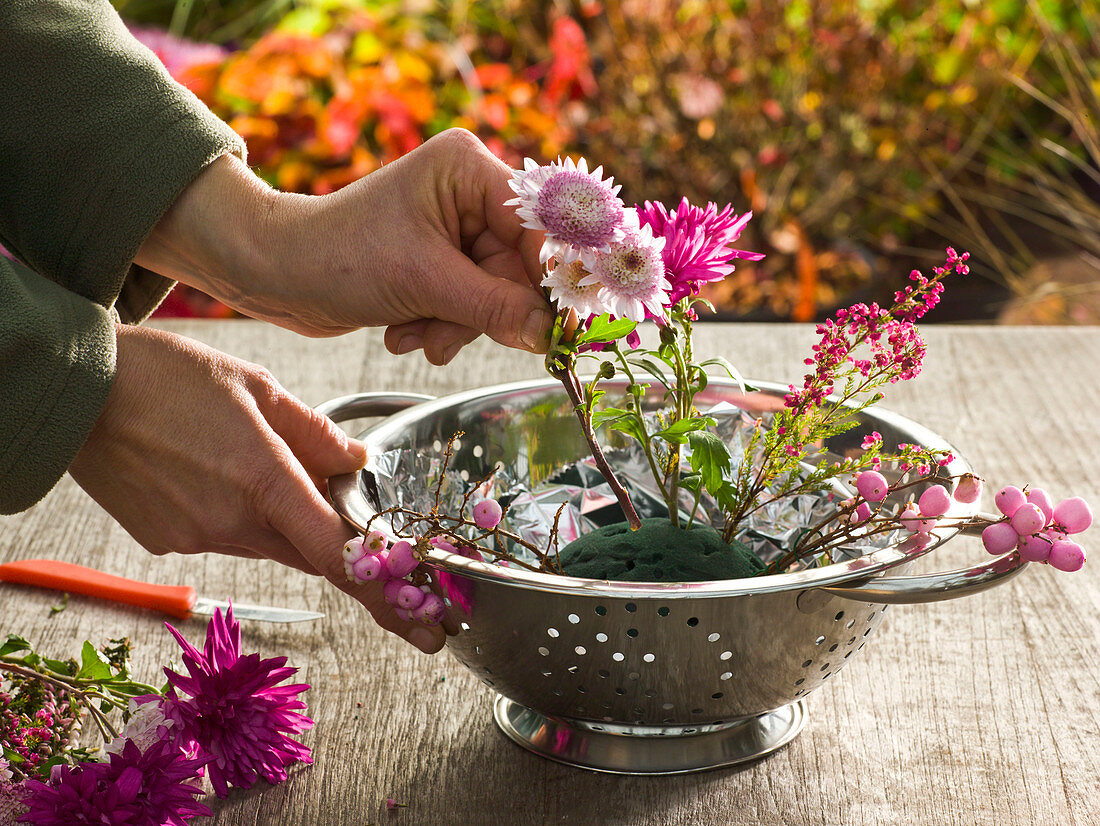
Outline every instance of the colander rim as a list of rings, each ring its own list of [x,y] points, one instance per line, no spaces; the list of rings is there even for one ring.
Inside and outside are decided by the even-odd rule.
[[[587,579],[527,570],[513,566],[505,567],[434,549],[427,555],[433,566],[447,573],[544,592],[635,599],[662,599],[709,598],[758,595],[849,583],[853,580],[867,578],[930,552],[955,536],[959,527],[942,528],[935,540],[920,549],[902,550],[899,545],[889,546],[856,559],[790,573],[740,579],[668,583],[646,583]],[[493,396],[561,387],[557,381],[547,378],[490,385],[464,390],[419,403],[387,417],[360,434],[371,455],[384,449],[386,440],[409,424],[451,407]],[[946,439],[918,422],[873,404],[860,412],[904,432],[915,443],[949,452],[954,459],[944,468],[951,477],[972,471],[972,467]],[[744,384],[777,394],[789,393],[789,385],[767,380],[746,379]],[[954,502],[950,516],[962,518],[978,512],[977,503],[967,506]],[[708,385],[740,389],[739,383],[727,378],[709,377]]]

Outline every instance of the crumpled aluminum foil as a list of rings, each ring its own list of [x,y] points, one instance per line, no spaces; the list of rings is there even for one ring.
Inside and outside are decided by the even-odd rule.
[[[458,514],[464,496],[470,493],[469,507],[486,497],[497,498],[507,510],[501,527],[540,548],[547,548],[559,510],[557,538],[560,548],[591,529],[623,520],[615,497],[590,457],[563,467],[532,490],[525,482],[519,459],[510,466],[498,464],[495,475],[480,484],[465,471],[450,466],[442,475],[443,453],[437,444],[433,450],[395,449],[372,455],[371,468],[382,508],[398,506],[427,515],[437,503],[440,513]],[[836,510],[835,500],[851,493],[838,483],[833,489],[789,496],[763,506],[745,519],[736,536],[766,564],[789,552],[803,530],[820,522]],[[634,439],[624,447],[607,450],[605,454],[642,518],[668,515],[667,507],[654,482],[643,449]],[[750,441],[756,418],[724,401],[701,413],[717,420],[713,430],[728,445],[736,467]],[[897,542],[898,536],[880,534],[856,539],[832,552],[833,562],[859,557]],[[723,517],[713,498],[704,493],[694,520],[721,528]],[[693,493],[682,490],[679,504],[685,522],[692,509]],[[803,457],[807,467],[839,458],[824,452]],[[507,551],[526,562],[535,561],[530,551],[513,542]],[[402,515],[394,514],[391,525],[399,532],[407,526]],[[801,567],[816,567],[830,560],[819,557],[801,562]],[[688,468],[689,447],[682,446],[684,468]],[[763,427],[769,427],[771,414],[764,414]]]

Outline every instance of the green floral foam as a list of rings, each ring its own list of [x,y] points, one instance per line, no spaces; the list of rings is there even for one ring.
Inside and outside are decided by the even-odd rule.
[[[764,565],[745,545],[736,541],[727,545],[718,531],[709,526],[695,525],[688,530],[672,526],[667,518],[646,518],[637,531],[631,531],[625,522],[604,526],[580,537],[561,550],[560,558],[565,575],[604,580],[640,582],[684,582],[735,579],[755,576],[764,569]]]

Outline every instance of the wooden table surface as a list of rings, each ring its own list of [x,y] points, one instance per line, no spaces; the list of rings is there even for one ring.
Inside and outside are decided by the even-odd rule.
[[[159,558],[149,555],[67,478],[40,504],[24,514],[0,519],[0,562],[31,557],[57,557],[149,581],[192,584],[207,596],[322,610],[325,620],[285,626],[245,623],[245,648],[288,657],[313,688],[305,695],[317,726],[305,736],[316,760],[281,786],[236,793],[214,804],[217,824],[303,826],[530,824],[953,824],[1006,826],[1100,823],[1100,557],[1075,576],[1037,567],[982,595],[937,604],[895,607],[861,657],[808,698],[809,723],[789,747],[746,767],[664,778],[619,777],[576,770],[530,755],[504,738],[490,721],[491,692],[446,653],[428,658],[374,626],[365,611],[325,583],[271,563],[212,556]],[[916,381],[890,388],[885,406],[917,419],[954,443],[995,489],[1005,484],[1042,486],[1054,497],[1078,495],[1100,505],[1100,329],[928,327],[926,370]],[[378,331],[313,341],[255,322],[169,322],[160,325],[270,368],[286,387],[310,404],[359,390],[392,389],[440,394],[485,384],[542,376],[540,359],[478,341],[444,369],[429,366],[420,356],[391,357]],[[55,656],[75,655],[79,641],[129,635],[133,640],[135,673],[153,682],[176,648],[156,615],[77,597],[51,618],[58,594],[0,584],[0,633],[19,632]],[[814,334],[808,325],[699,325],[697,352],[725,355],[751,377],[797,381]],[[975,540],[958,539],[932,555],[941,568],[962,566],[986,556]],[[181,626],[193,641],[204,631],[201,620]],[[387,797],[409,805],[388,813]]]

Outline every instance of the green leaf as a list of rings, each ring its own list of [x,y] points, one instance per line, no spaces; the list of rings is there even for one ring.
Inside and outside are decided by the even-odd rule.
[[[31,650],[31,644],[23,637],[13,634],[9,634],[5,642],[0,647],[0,656],[5,656],[20,651],[27,651]]]
[[[708,426],[716,424],[716,420],[710,417],[688,417],[677,421],[652,435],[659,437],[670,443],[682,444],[687,441],[687,434],[703,429]]]
[[[89,641],[85,641],[81,653],[81,666],[76,675],[76,679],[98,681],[108,679],[112,676],[112,671],[109,663],[99,650]]]
[[[704,430],[688,432],[687,437],[691,448],[690,463],[692,470],[700,473],[706,490],[715,495],[724,483],[724,473],[731,469],[732,459],[724,442],[715,434]]]
[[[719,356],[714,357],[702,362],[700,366],[704,367],[714,365],[721,367],[738,385],[741,392],[747,392],[752,389],[746,385],[743,377],[736,367],[725,358]]]
[[[4,757],[9,763],[17,765],[25,762],[25,758],[16,752],[5,746],[0,746],[0,748]]]
[[[646,371],[651,375],[658,379],[666,388],[670,388],[672,385],[663,369],[657,362],[652,359],[646,358],[638,358],[636,359],[631,359],[630,363]]]
[[[596,343],[607,343],[624,338],[635,330],[637,323],[629,319],[619,319],[612,321],[609,314],[603,314],[592,321],[588,329],[574,339],[573,343],[575,347]]]
[[[50,608],[49,615],[51,617],[66,610],[69,600],[69,595],[66,591],[62,596],[58,603],[54,605]]]
[[[632,415],[631,412],[620,408],[610,407],[594,412],[592,418],[592,425],[594,429],[604,424],[615,421],[624,417]]]
[[[45,666],[56,673],[71,676],[68,662],[54,659],[42,657],[42,661]]]
[[[609,427],[614,430],[628,434],[640,442],[644,442],[646,437],[644,429],[642,425],[635,416],[629,416],[610,423]]]

